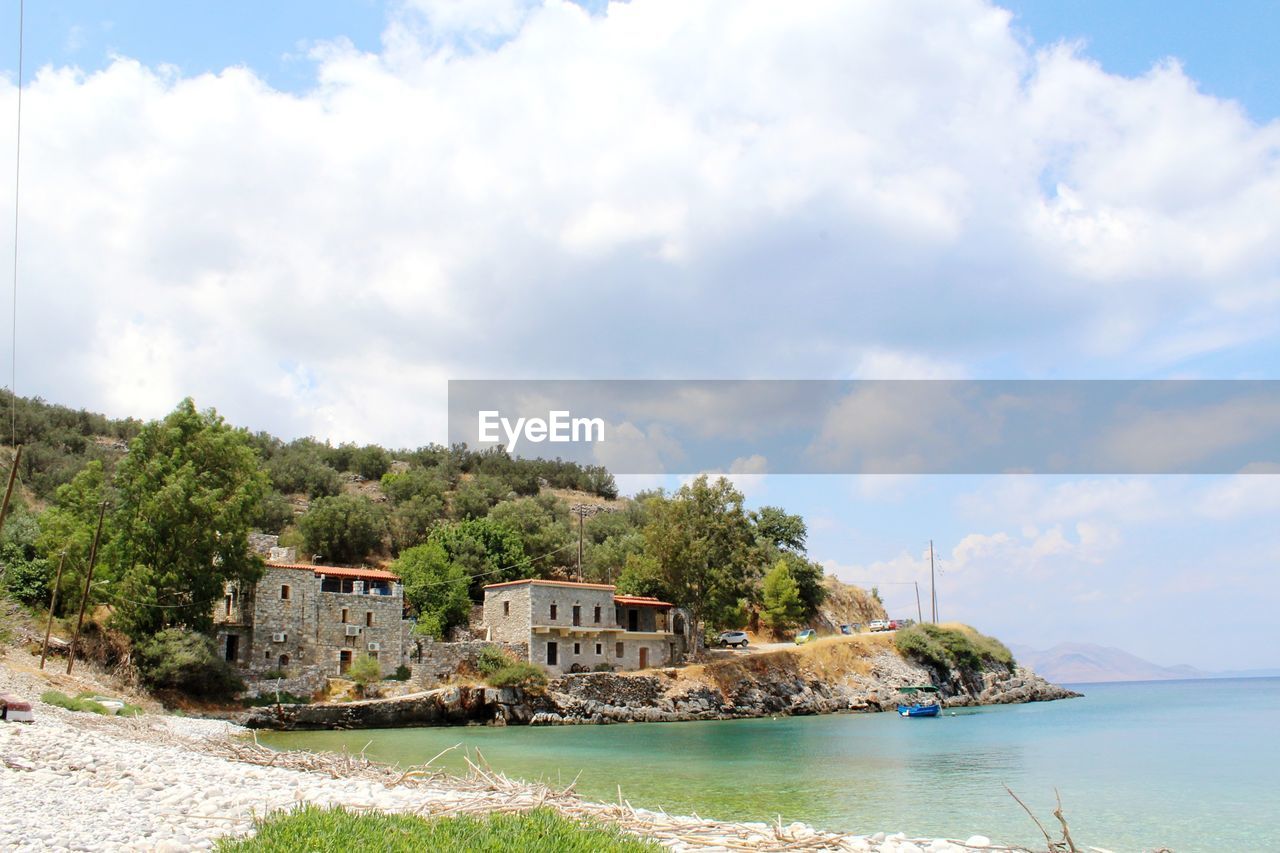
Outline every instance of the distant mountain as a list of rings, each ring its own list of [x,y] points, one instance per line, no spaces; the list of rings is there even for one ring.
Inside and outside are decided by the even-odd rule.
[[[1117,648],[1084,643],[1062,643],[1046,650],[1038,650],[1023,646],[1012,646],[1011,650],[1020,664],[1028,666],[1045,679],[1060,684],[1216,678],[1280,677],[1280,669],[1205,671],[1186,665],[1162,666],[1143,659]]]
[[[1084,643],[1061,643],[1047,650],[1038,650],[1027,647],[1016,647],[1012,649],[1019,663],[1029,666],[1038,674],[1054,683],[1090,683],[1120,681],[1137,681],[1206,678],[1213,674],[1186,665],[1162,666],[1143,659],[1117,648]]]

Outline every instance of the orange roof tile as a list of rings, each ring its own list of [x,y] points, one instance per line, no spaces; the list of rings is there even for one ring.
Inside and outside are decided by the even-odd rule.
[[[273,568],[279,568],[312,572],[321,575],[359,579],[365,579],[399,581],[399,576],[385,570],[349,567],[281,563],[267,561],[266,566]]]
[[[607,584],[597,584],[547,580],[541,579],[523,579],[518,580],[484,585],[484,589],[504,587],[525,584],[533,584],[563,587],[582,588],[605,590],[614,590],[616,586]]]
[[[666,607],[673,607],[674,605],[669,602],[662,601],[654,597],[621,595],[615,595],[614,598],[615,603],[626,605],[639,606]]]

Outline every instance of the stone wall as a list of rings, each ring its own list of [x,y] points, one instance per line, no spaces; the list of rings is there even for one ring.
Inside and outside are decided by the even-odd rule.
[[[311,666],[291,666],[286,669],[284,678],[276,679],[256,677],[252,675],[246,679],[246,689],[242,695],[251,698],[263,695],[270,696],[277,692],[292,694],[296,696],[311,696],[324,690],[327,685],[327,677],[325,667],[313,665]]]
[[[479,655],[484,649],[496,646],[518,660],[528,660],[528,645],[521,643],[494,643],[482,641],[453,642],[433,642],[424,640],[417,643],[417,659],[411,666],[411,681],[420,688],[433,687],[453,677],[465,666],[474,672]]]

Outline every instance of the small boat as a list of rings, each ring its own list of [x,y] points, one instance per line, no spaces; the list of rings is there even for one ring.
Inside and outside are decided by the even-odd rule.
[[[934,697],[932,702],[925,704],[918,701],[909,705],[901,704],[896,707],[900,716],[905,718],[912,717],[935,717],[940,714],[941,706],[938,697],[939,691],[937,687],[930,685],[926,686],[910,687],[902,688],[899,692],[913,696],[920,693],[930,694]]]

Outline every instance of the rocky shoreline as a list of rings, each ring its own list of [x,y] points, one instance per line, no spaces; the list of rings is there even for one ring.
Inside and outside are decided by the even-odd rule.
[[[272,706],[252,710],[238,721],[250,728],[281,729],[344,729],[467,724],[518,725],[557,725],[687,721],[893,710],[901,702],[915,701],[899,688],[941,681],[943,705],[953,707],[1048,701],[1075,697],[1080,694],[1050,683],[1026,668],[967,674],[952,672],[945,679],[886,650],[868,660],[865,672],[852,672],[837,677],[791,665],[787,657],[755,672],[748,666],[707,667],[699,671],[668,669],[652,674],[589,673],[561,677],[551,682],[545,692],[477,686],[455,686],[388,699],[329,704]]]
[[[37,702],[36,722],[28,724],[0,723],[0,793],[6,807],[0,815],[0,849],[19,851],[181,851],[210,849],[219,837],[251,834],[255,818],[305,804],[430,815],[551,807],[573,816],[614,823],[676,851],[785,850],[835,850],[865,853],[957,853],[974,849],[1009,850],[980,835],[961,840],[908,838],[904,833],[859,835],[826,832],[800,823],[729,823],[631,808],[622,798],[617,804],[584,803],[570,791],[514,781],[477,766],[469,777],[449,776],[429,768],[405,770],[367,762],[361,757],[272,752],[255,745],[244,730],[222,721],[149,715],[135,719],[108,718],[66,711]]]

